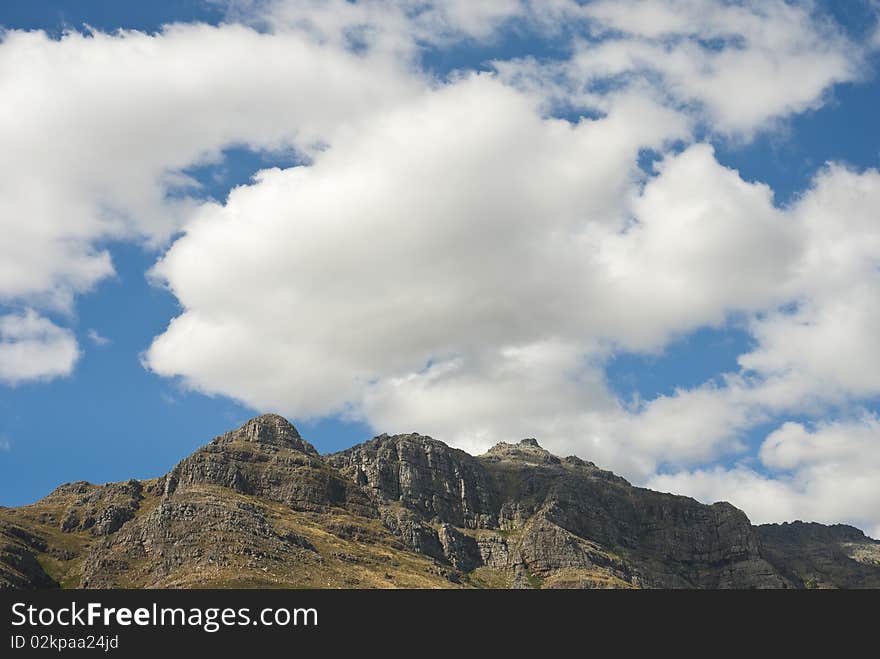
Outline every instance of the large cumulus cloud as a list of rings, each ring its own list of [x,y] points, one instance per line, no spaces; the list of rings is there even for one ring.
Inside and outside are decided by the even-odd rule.
[[[27,309],[6,315],[3,350],[36,355],[23,361],[4,358],[2,376],[9,383],[70,373],[79,351],[71,334],[40,316],[40,308],[71,311],[76,297],[113,272],[107,239],[137,241],[164,252],[150,275],[176,295],[182,311],[142,355],[146,367],[191,387],[299,418],[343,414],[388,431],[418,430],[478,452],[497,440],[533,435],[556,451],[582,454],[638,481],[707,498],[733,498],[757,519],[836,518],[880,528],[876,490],[863,485],[876,463],[876,419],[867,409],[880,393],[878,335],[880,174],[829,163],[790,206],[777,207],[770,188],[720,164],[708,140],[748,140],[796,113],[820,106],[837,83],[865,78],[872,39],[856,44],[810,3],[663,0],[448,3],[371,0],[358,2],[228,2],[237,24],[170,26],[157,33],[69,34],[56,41],[41,33],[8,32],[0,45],[0,138],[0,225],[10,239],[0,243],[0,303]],[[606,381],[605,365],[620,351],[655,354],[699,327],[727,328],[734,316],[753,339],[735,369],[697,387],[634,403],[618,400]],[[569,51],[559,58],[495,60],[489,72],[459,71],[438,79],[419,67],[420,55],[457,45],[490,45],[506,28],[563,39]],[[239,144],[262,150],[296,149],[304,165],[263,171],[220,202],[206,202],[183,172],[189,165],[222,159],[223,148]],[[754,456],[743,441],[746,434],[767,423],[776,425]]]

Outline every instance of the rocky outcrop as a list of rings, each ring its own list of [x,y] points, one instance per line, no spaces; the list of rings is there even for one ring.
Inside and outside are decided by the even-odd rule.
[[[422,520],[416,515],[407,509],[395,506],[383,506],[381,516],[382,522],[386,528],[401,539],[405,547],[439,560],[444,560],[446,556],[444,549],[440,542],[437,530]]]
[[[213,441],[218,445],[253,444],[263,447],[269,446],[297,451],[308,455],[319,456],[317,450],[308,442],[304,440],[294,426],[282,416],[274,414],[266,414],[251,419],[238,429],[228,432]]]
[[[476,541],[473,537],[457,529],[448,523],[443,523],[440,527],[438,535],[440,543],[443,549],[443,556],[456,568],[464,572],[469,572],[482,565],[482,557]]]
[[[410,434],[392,436],[382,435],[351,449],[329,456],[328,460],[339,472],[382,500],[398,502],[426,519],[468,528],[494,527],[498,507],[495,492],[481,463],[468,454],[425,436]]]
[[[420,435],[383,436],[329,457],[331,465],[386,505],[392,503],[411,513],[407,516],[382,514],[387,527],[400,537],[408,547],[439,559],[437,541],[442,549],[442,557],[464,572],[483,565],[541,579],[558,570],[591,574],[587,582],[594,583],[597,569],[603,581],[657,587],[785,587],[793,585],[761,557],[756,535],[745,515],[729,504],[704,505],[690,499],[632,487],[627,481],[576,457],[561,459],[549,453],[532,438],[515,443],[500,443],[477,459]],[[454,529],[514,531],[516,536],[485,535],[479,539]],[[534,584],[533,579],[513,579],[521,585]]]
[[[362,515],[377,516],[377,511],[371,499],[351,481],[338,473],[305,441],[288,421],[277,415],[263,415],[248,422],[239,429],[220,436],[178,464],[164,479],[164,493],[169,496],[192,487],[211,485],[227,488],[240,493],[283,503],[295,510],[323,511],[333,507],[345,508]]]
[[[597,544],[576,536],[539,515],[527,528],[517,551],[521,563],[533,574],[545,578],[559,570],[577,570],[612,569],[621,580],[629,581],[633,569],[622,560],[614,558]]]
[[[541,520],[534,528],[545,529],[549,523],[573,536],[592,543],[588,552],[585,547],[575,555],[590,554],[597,546],[604,548],[598,561],[575,559],[568,566],[561,562],[556,569],[589,569],[588,563],[611,569],[615,578],[648,587],[699,588],[736,587],[785,587],[791,585],[761,557],[757,538],[745,514],[725,502],[708,506],[691,499],[633,487],[626,480],[574,456],[560,460],[543,449],[533,440],[524,440],[517,444],[500,443],[480,458],[489,470],[503,503],[498,517],[503,526],[516,527],[533,518]],[[549,555],[572,557],[571,543],[554,546]],[[560,538],[555,532],[545,537]]]
[[[767,524],[756,527],[762,547],[762,553],[772,565],[789,579],[801,586],[811,588],[856,588],[863,587],[880,588],[880,541],[869,538],[860,530],[850,526],[838,524],[829,526],[798,521],[784,524]]]
[[[114,483],[101,486],[97,486],[84,482],[79,482],[61,486],[49,497],[72,498],[60,522],[60,529],[65,532],[86,531],[96,536],[108,535],[118,530],[127,521],[134,517],[143,498],[143,485],[134,479],[123,483]]]
[[[690,499],[576,477],[572,481],[561,476],[545,512],[548,519],[579,537],[586,538],[626,556],[648,575],[644,584],[656,587],[692,587],[707,588],[730,587],[786,587],[786,583],[761,556],[756,536],[745,514],[729,504],[719,503],[707,506]]]
[[[526,438],[514,444],[503,442],[498,443],[480,457],[485,462],[514,462],[522,464],[543,465],[561,465],[562,460],[541,447],[535,438]]]
[[[493,533],[483,535],[477,539],[477,543],[481,558],[481,563],[489,568],[500,569],[512,568],[516,565],[522,562],[515,550],[511,545],[513,544],[506,535]]]
[[[860,587],[880,585],[880,544],[851,527],[796,523],[753,527],[744,513],[728,503],[702,504],[689,498],[639,488],[583,459],[553,456],[534,439],[498,444],[477,458],[422,435],[383,435],[335,455],[321,456],[285,418],[265,414],[209,442],[159,479],[100,485],[78,482],[60,487],[42,501],[19,509],[0,509],[0,587],[33,588],[67,585],[87,587],[438,587],[461,586],[520,588],[731,588]]]
[[[35,589],[54,588],[58,586],[57,582],[47,574],[37,559],[37,555],[48,550],[46,540],[19,526],[0,521],[0,589]]]
[[[246,585],[251,575],[258,574],[262,582],[266,573],[283,570],[286,564],[303,564],[320,560],[310,542],[294,532],[278,530],[269,522],[262,507],[245,501],[231,501],[219,494],[189,490],[164,501],[146,515],[127,525],[120,532],[98,544],[88,556],[83,566],[82,587],[89,588],[131,587],[175,587],[212,584],[212,579],[222,577],[228,587],[228,573],[234,572],[242,585]]]

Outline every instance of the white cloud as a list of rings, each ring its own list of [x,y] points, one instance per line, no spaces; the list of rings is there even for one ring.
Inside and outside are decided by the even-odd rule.
[[[648,480],[651,487],[687,494],[703,500],[729,499],[759,522],[802,519],[826,522],[849,521],[880,537],[880,490],[876,476],[880,461],[880,425],[875,415],[860,412],[860,404],[880,397],[880,347],[877,340],[880,330],[875,301],[880,298],[880,215],[880,174],[873,169],[860,174],[832,164],[819,174],[812,188],[786,212],[803,236],[803,248],[792,275],[782,287],[797,306],[765,313],[753,319],[750,330],[757,345],[738,359],[750,376],[729,377],[725,387],[708,391],[709,401],[727,412],[713,428],[732,436],[780,414],[796,414],[813,418],[812,429],[800,423],[785,423],[764,441],[758,456],[765,470],[762,474],[746,464],[730,470],[719,467],[675,472]],[[682,392],[676,397],[685,408],[685,419],[706,409],[705,400],[697,401],[697,390]],[[844,415],[836,421],[823,420],[828,414]]]
[[[535,436],[557,453],[578,453],[644,483],[661,466],[700,465],[742,450],[742,433],[781,414],[820,414],[858,394],[856,363],[837,364],[846,387],[830,387],[826,374],[758,366],[758,356],[775,351],[760,329],[792,301],[824,305],[848,299],[878,259],[872,199],[879,189],[874,171],[857,174],[833,165],[819,174],[811,190],[789,209],[774,208],[771,190],[717,164],[710,147],[699,144],[665,158],[642,188],[635,160],[639,147],[659,144],[688,130],[688,124],[647,98],[626,94],[615,99],[607,117],[574,125],[541,117],[529,95],[520,95],[484,74],[430,92],[378,121],[359,126],[306,167],[263,172],[254,185],[234,191],[225,205],[206,204],[156,269],[186,308],[147,352],[146,363],[161,375],[181,375],[189,386],[302,417],[343,411],[386,431],[423,431],[475,452],[517,436]],[[604,383],[603,362],[616,349],[659,351],[671,338],[705,325],[723,326],[733,311],[751,316],[756,348],[740,359],[750,370],[725,375],[721,382],[660,397],[630,409],[616,400]],[[870,331],[849,317],[846,330],[870,341]],[[802,364],[821,364],[820,352],[797,351]]]
[[[500,29],[516,20],[555,33],[565,24],[565,20],[583,16],[583,9],[573,0],[482,0],[478,3],[467,0],[444,0],[437,2],[418,0],[361,0],[354,2],[343,0],[216,0],[227,7],[230,18],[268,27],[276,31],[303,30],[325,42],[413,55],[420,46],[445,46],[460,42],[492,41]]]
[[[6,31],[0,44],[0,92],[6,100],[0,119],[0,136],[5,146],[0,158],[0,225],[7,239],[0,248],[0,301],[70,309],[73,297],[114,272],[109,254],[100,244],[108,238],[162,242],[178,229],[193,208],[190,198],[167,193],[190,183],[177,172],[193,163],[218,158],[222,147],[239,143],[263,150],[295,146],[306,151],[329,140],[339,126],[378,113],[426,86],[411,60],[418,42],[450,43],[457,39],[490,40],[496,30],[514,18],[553,31],[568,21],[614,22],[600,4],[585,7],[563,0],[539,5],[512,0],[483,3],[339,2],[231,2],[241,10],[236,15],[270,22],[275,32],[262,33],[240,26],[171,25],[155,36],[135,32],[68,34],[56,42],[40,32]],[[767,83],[778,94],[790,93],[779,82],[794,79],[793,92],[811,97],[842,76],[821,73],[841,69],[841,39],[824,39],[821,48],[813,47],[819,31],[803,11],[774,6],[737,10],[733,25],[772,55],[778,49],[801,63],[818,78],[815,85],[805,85],[784,68]],[[677,17],[699,18],[694,29],[710,37],[732,16],[704,2],[674,5]],[[346,49],[361,39],[369,46],[358,55]],[[727,103],[755,94],[728,95]],[[779,26],[792,16],[798,19],[785,29]],[[778,112],[795,107],[786,101]]]
[[[105,346],[111,343],[110,339],[100,334],[97,330],[93,329],[89,329],[87,332],[87,337],[94,345],[99,346]]]
[[[837,82],[859,79],[868,44],[854,44],[802,3],[664,0],[444,3],[333,0],[329,2],[231,2],[233,15],[262,27],[175,25],[158,34],[69,34],[56,41],[39,32],[6,32],[0,44],[0,231],[0,303],[71,310],[74,297],[114,272],[104,241],[114,238],[157,246],[179,235],[152,273],[176,295],[184,309],[144,354],[144,364],[161,375],[181,377],[185,385],[300,418],[343,412],[387,431],[419,430],[478,452],[498,440],[531,434],[559,453],[577,453],[644,483],[661,468],[679,471],[654,481],[708,495],[740,486],[746,504],[779,493],[759,514],[832,513],[803,503],[843,479],[826,478],[822,466],[852,472],[854,451],[873,451],[877,432],[850,411],[880,393],[878,335],[880,175],[829,165],[795,204],[777,209],[770,189],[718,164],[710,146],[694,142],[702,130],[746,139],[790,115],[819,106]],[[714,382],[630,406],[618,401],[605,382],[604,363],[619,350],[660,353],[670,340],[704,326],[725,327],[732,313],[742,315],[754,342],[735,371]],[[579,34],[570,60],[495,62],[497,75],[464,73],[433,81],[417,65],[421,47],[493,40],[500,27],[518,22],[562,38],[568,28]],[[69,373],[79,353],[71,333],[32,311],[0,318],[9,327],[0,346],[0,380],[14,382]],[[267,150],[295,148],[312,159],[307,165],[261,172],[222,203],[203,203],[182,170],[193,164],[220,160],[222,148],[238,144]],[[771,478],[748,469],[712,470],[704,465],[742,450],[742,434],[756,425],[793,413],[817,419],[810,428],[786,426],[762,455],[771,469],[799,455],[797,466]],[[596,111],[595,118],[572,123],[548,117],[548,103]],[[841,488],[841,508],[863,507],[876,492]],[[639,152],[647,147],[663,156],[652,174],[637,167]],[[838,444],[846,455],[816,449],[818,441]],[[833,409],[842,416],[835,426],[820,421]]]
[[[607,279],[607,296],[624,303],[611,312],[614,325],[605,329],[605,335],[630,348],[655,348],[666,343],[671,333],[706,325],[721,325],[730,311],[756,311],[782,299],[782,287],[796,265],[801,238],[794,223],[772,205],[772,191],[764,185],[744,182],[736,172],[719,166],[709,145],[699,144],[659,164],[659,173],[632,202],[630,210],[637,223],[627,231],[603,238],[600,256]]]
[[[880,419],[869,414],[858,420],[818,423],[814,429],[809,429],[798,423],[787,422],[767,437],[760,450],[760,461],[773,475],[762,474],[744,465],[731,469],[715,468],[657,476],[649,481],[649,486],[665,491],[687,494],[705,501],[727,500],[744,509],[755,523],[798,519],[831,523],[846,521],[866,530],[875,537],[880,537],[880,481],[876,478],[880,465]]]
[[[76,341],[70,331],[59,327],[32,310],[28,310],[20,314],[9,314],[0,316],[0,382],[13,385],[32,380],[46,380],[69,374],[78,358],[79,352]]]
[[[596,87],[653,84],[672,106],[686,107],[713,132],[746,138],[777,120],[821,106],[833,84],[860,79],[867,73],[864,55],[876,46],[876,37],[866,36],[864,43],[853,43],[836,23],[820,13],[813,2],[789,2],[785,0],[749,0],[734,3],[717,0],[601,0],[585,3],[574,0],[513,0],[425,2],[421,0],[330,0],[227,0],[233,17],[268,26],[277,31],[304,30],[325,42],[417,57],[420,46],[446,46],[459,42],[491,42],[504,27],[536,32],[573,48],[571,59],[520,59],[494,62],[507,80],[545,92],[556,104],[604,111],[605,100]]]
[[[360,411],[373,427],[396,432],[422,431],[474,453],[481,453],[498,441],[509,441],[527,436],[539,438],[542,445],[558,455],[580,455],[642,484],[656,472],[659,464],[700,464],[736,447],[735,434],[727,425],[747,425],[739,416],[749,410],[725,405],[726,401],[710,393],[690,392],[690,396],[661,398],[634,409],[621,404],[607,386],[599,356],[584,355],[584,347],[547,342],[513,348],[489,349],[478,358],[441,361],[422,371],[381,379],[366,388]]]
[[[596,87],[653,84],[667,96],[671,104],[696,114],[712,132],[747,138],[773,121],[820,106],[829,88],[836,83],[858,79],[865,74],[864,54],[872,45],[852,43],[833,22],[814,18],[811,3],[792,3],[779,0],[733,3],[710,0],[604,0],[585,5],[582,13],[602,37],[578,41],[571,60],[540,62],[530,59],[496,63],[501,74],[516,84],[539,88],[557,104],[602,108],[602,96],[594,91]]]
[[[68,34],[55,41],[41,32],[6,31],[0,44],[0,142],[0,232],[0,301],[19,300],[69,309],[73,296],[114,272],[108,252],[95,244],[108,238],[162,242],[176,231],[194,202],[180,195],[168,197],[176,186],[191,184],[176,172],[192,164],[218,158],[222,147],[239,143],[263,150],[296,146],[307,153],[341,123],[385,107],[422,84],[396,60],[380,55],[357,56],[337,48],[322,46],[300,34],[270,35],[239,26],[173,25],[156,36],[136,32]]]
[[[606,119],[576,125],[540,118],[530,100],[483,74],[431,92],[375,121],[356,126],[308,167],[260,172],[258,184],[234,190],[225,206],[204,205],[156,269],[187,309],[152,346],[146,359],[162,375],[182,374],[195,387],[226,393],[260,407],[273,406],[298,415],[326,414],[357,402],[364,386],[379,377],[419,371],[431,360],[545,341],[548,334],[583,342],[585,328],[602,322],[613,300],[597,298],[603,283],[595,238],[617,232],[623,221],[620,212],[637,174],[637,149],[682,135],[685,125],[673,114],[644,99],[622,98]],[[213,353],[222,346],[226,358],[217,361]],[[634,117],[649,119],[633,130]]]
[[[880,173],[873,169],[859,174],[839,166],[830,166],[819,175],[812,190],[797,203],[792,211],[806,240],[806,246],[791,284],[790,295],[798,305],[794,311],[772,313],[755,320],[751,330],[758,342],[758,348],[738,359],[743,367],[766,374],[789,374],[827,391],[862,397],[880,395],[880,313],[875,302],[880,296],[880,231],[878,227],[880,203]]]

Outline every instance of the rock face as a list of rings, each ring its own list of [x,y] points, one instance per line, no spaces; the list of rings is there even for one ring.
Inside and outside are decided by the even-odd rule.
[[[854,588],[863,587],[880,588],[880,541],[866,537],[863,532],[853,527],[839,524],[829,526],[813,523],[796,522],[783,524],[770,524],[758,526],[757,530],[766,559],[788,578],[799,586],[811,588]]]
[[[114,536],[103,541],[87,556],[83,566],[82,586],[86,588],[108,588],[119,584],[118,574],[123,573],[128,584],[161,587],[178,587],[193,584],[208,584],[216,577],[235,571],[240,584],[246,584],[256,577],[258,583],[267,571],[266,567],[284,562],[302,565],[319,559],[312,545],[304,538],[291,531],[281,531],[273,526],[260,506],[244,501],[231,501],[216,494],[190,490],[165,500],[147,514],[131,523]]]
[[[494,491],[486,473],[479,461],[465,452],[451,448],[439,441],[415,434],[393,436],[383,435],[346,451],[329,456],[328,461],[342,474],[381,499],[400,502],[403,506],[428,519],[434,519],[461,527],[478,528],[494,525],[493,513],[497,508]]]
[[[97,486],[82,482],[61,486],[39,503],[17,509],[0,509],[0,588],[86,587],[316,587],[693,588],[877,587],[880,582],[880,544],[853,528],[801,523],[753,527],[743,512],[724,502],[706,506],[692,499],[641,489],[579,457],[554,457],[533,439],[499,444],[477,458],[422,435],[382,435],[345,451],[322,457],[284,417],[265,414],[209,442],[159,479]]]
[[[230,489],[239,493],[286,504],[295,510],[323,511],[335,506],[347,508],[360,514],[375,516],[377,512],[367,496],[350,480],[339,474],[324,461],[311,444],[304,441],[294,427],[283,417],[269,414],[250,420],[241,428],[218,437],[178,464],[164,479],[165,494],[169,496],[193,487],[213,485]]]
[[[456,567],[466,572],[482,565],[514,574],[531,574],[535,580],[514,579],[512,585],[534,585],[560,570],[594,572],[592,576],[581,574],[586,580],[615,580],[628,585],[671,588],[786,587],[792,584],[762,558],[755,533],[744,513],[728,504],[703,505],[694,500],[632,487],[627,481],[578,458],[558,459],[530,438],[515,444],[502,443],[476,458],[429,438],[413,435],[384,436],[329,457],[332,465],[383,501],[396,503],[416,513],[424,521],[439,528],[438,538],[445,557]],[[455,527],[478,530],[503,530],[507,535],[485,535],[478,546],[467,545],[449,530]],[[418,545],[436,547],[432,539],[419,538]],[[411,529],[403,540],[411,541]]]
[[[38,554],[47,550],[47,546],[44,539],[19,526],[4,522],[0,522],[0,589],[39,589],[57,587],[58,583],[46,573],[36,558]]]
[[[95,486],[82,481],[61,486],[50,497],[55,496],[60,498],[71,494],[75,496],[74,501],[68,505],[60,524],[61,530],[65,532],[72,532],[88,530],[92,535],[99,536],[108,535],[115,532],[127,521],[135,516],[143,496],[143,485],[139,482],[132,479],[125,483],[110,484],[103,486]]]

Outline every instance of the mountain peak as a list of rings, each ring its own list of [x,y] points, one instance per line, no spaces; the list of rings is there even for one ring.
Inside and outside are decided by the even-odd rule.
[[[486,452],[485,457],[498,460],[512,460],[530,463],[549,464],[559,464],[561,460],[539,445],[536,439],[532,438],[525,438],[514,444],[504,442],[500,442],[495,445]]]
[[[317,454],[316,449],[309,443],[303,440],[296,428],[285,418],[277,414],[268,413],[250,419],[238,429],[227,434],[229,441],[240,441],[296,449],[306,453]]]
[[[92,485],[81,481],[60,487],[43,501],[17,509],[0,508],[0,587],[46,588],[68,583],[82,587],[433,587],[446,586],[571,588],[618,587],[694,588],[875,587],[880,584],[880,544],[852,527],[799,522],[753,527],[744,513],[729,504],[704,505],[692,499],[631,486],[627,481],[573,456],[560,461],[531,438],[498,444],[478,458],[421,434],[383,435],[339,453],[320,457],[285,417],[266,413],[207,443],[158,480]]]

